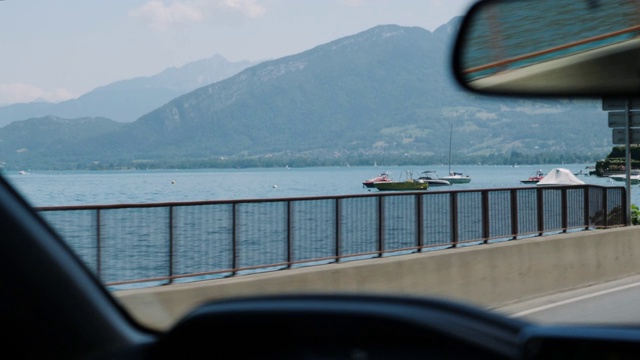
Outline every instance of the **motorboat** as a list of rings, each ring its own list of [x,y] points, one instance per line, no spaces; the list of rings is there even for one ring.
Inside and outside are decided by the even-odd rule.
[[[544,178],[544,173],[541,171],[543,170],[537,170],[537,171],[530,175],[527,179],[519,181],[522,183],[525,184],[536,184]]]
[[[630,174],[629,178],[632,185],[640,184],[640,173],[639,173],[635,171]],[[626,174],[617,174],[615,175],[610,175],[609,178],[615,181],[620,182],[626,182],[627,176],[626,178]]]
[[[428,183],[420,180],[409,179],[404,181],[378,182],[374,183],[374,187],[380,191],[400,191],[423,190],[427,190],[429,185]]]
[[[468,183],[472,180],[471,179],[469,175],[464,175],[463,173],[453,172],[449,172],[449,174],[450,175],[439,178],[447,181],[451,184],[455,184]]]
[[[417,179],[413,179],[412,172],[410,171],[405,171],[406,175],[405,180],[395,181],[390,181],[374,182],[374,187],[380,191],[406,191],[427,190],[430,184],[422,180]]]
[[[384,172],[379,175],[373,178],[366,180],[362,183],[364,187],[370,188],[374,188],[374,183],[379,182],[391,182],[393,181],[388,172]]]
[[[421,176],[417,179],[428,183],[430,187],[431,186],[450,186],[451,184],[449,181],[442,179],[438,177],[435,171],[432,171],[429,170],[422,172],[422,176]]]

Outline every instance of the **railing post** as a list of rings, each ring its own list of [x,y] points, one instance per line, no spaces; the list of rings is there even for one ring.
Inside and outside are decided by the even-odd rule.
[[[340,222],[341,216],[341,202],[339,198],[335,198],[335,250],[336,262],[339,262],[341,258],[341,220]]]
[[[424,216],[423,211],[424,207],[423,203],[424,195],[416,195],[417,199],[416,204],[416,210],[417,214],[416,215],[417,223],[416,234],[417,238],[416,245],[418,248],[418,252],[421,252],[424,246],[424,238],[423,240],[424,232]]]
[[[585,230],[588,230],[590,226],[591,222],[589,216],[590,218],[590,191],[591,187],[589,186],[585,186],[584,189],[584,195],[583,193],[584,201],[584,220]]]
[[[604,228],[608,228],[608,219],[609,215],[608,210],[608,193],[607,188],[603,189],[603,197],[602,201],[603,205],[603,224]]]
[[[232,276],[238,275],[236,269],[238,268],[238,264],[237,237],[237,203],[233,202],[232,205],[232,244],[231,249],[232,247]]]
[[[567,232],[568,224],[568,198],[567,189],[562,187],[561,192],[561,224],[563,231],[561,232],[565,233]]]
[[[458,203],[457,198],[458,192],[450,192],[450,207],[451,215],[450,213],[451,221],[451,239],[452,247],[455,248],[459,240],[458,227]]]
[[[384,205],[383,196],[379,196],[378,199],[378,242],[377,247],[378,253],[378,257],[382,257],[382,252],[384,248]]]
[[[287,200],[287,263],[286,267],[290,270],[293,259],[292,228],[292,202],[289,200]]]
[[[630,198],[630,197],[626,195],[626,193],[627,189],[625,188],[625,195],[622,200],[624,209],[630,209],[630,208],[632,204],[627,203],[627,199],[628,201]],[[625,213],[625,222],[624,222],[626,226],[631,226],[632,224],[632,220],[630,217],[630,211],[631,210],[623,212]]]
[[[538,188],[536,189],[537,211],[538,233],[539,236],[542,236],[544,232],[544,201],[543,190],[542,188]]]
[[[98,278],[104,281],[102,278],[102,263],[101,259],[102,255],[101,232],[101,210],[99,207],[96,211],[96,255],[97,259],[96,260],[96,274]]]
[[[510,191],[510,202],[511,214],[510,218],[511,222],[511,231],[513,236],[511,240],[516,240],[519,232],[518,213],[518,192],[515,188]]]
[[[173,282],[174,268],[174,238],[173,234],[174,220],[174,206],[169,206],[169,250],[169,277],[168,284],[171,284]]]
[[[485,190],[481,192],[481,203],[482,215],[481,213],[482,221],[482,231],[483,243],[487,245],[490,234],[490,222],[489,199],[489,191]]]

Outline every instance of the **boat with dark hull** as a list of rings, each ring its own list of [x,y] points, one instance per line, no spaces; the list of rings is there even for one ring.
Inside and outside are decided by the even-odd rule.
[[[536,184],[541,180],[544,178],[544,172],[543,174],[542,170],[537,170],[536,172],[530,175],[527,179],[519,181],[522,183],[525,184]]]
[[[428,183],[422,181],[414,180],[409,180],[405,181],[399,181],[385,182],[375,183],[374,186],[380,191],[408,191],[427,190],[429,185]]]
[[[427,190],[429,186],[427,182],[417,179],[413,179],[412,172],[410,171],[406,171],[406,176],[405,180],[395,181],[374,182],[374,187],[380,191],[410,191]]]

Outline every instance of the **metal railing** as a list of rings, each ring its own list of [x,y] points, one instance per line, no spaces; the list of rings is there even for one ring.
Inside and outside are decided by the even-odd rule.
[[[560,187],[529,187],[448,191],[429,191],[317,197],[169,203],[55,207],[35,208],[58,232],[94,273],[111,289],[169,284],[174,282],[203,280],[268,271],[479,244],[566,232],[623,226],[629,223],[626,217],[625,188],[590,185]]]

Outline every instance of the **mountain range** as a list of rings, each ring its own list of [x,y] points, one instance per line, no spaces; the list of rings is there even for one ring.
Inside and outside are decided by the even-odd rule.
[[[154,76],[142,77],[119,81],[97,88],[75,99],[58,103],[36,102],[15,104],[0,107],[0,127],[16,121],[37,117],[42,117],[51,115],[64,118],[99,117],[105,117],[120,122],[131,122],[175,98],[198,88],[229,77],[257,63],[248,61],[230,62],[220,55],[216,55],[210,58],[193,62],[180,67],[171,67]]]
[[[447,161],[453,152],[455,162],[469,161],[490,162],[498,157],[525,164],[527,158],[543,161],[552,155],[571,162],[579,153],[595,161],[605,156],[612,146],[605,114],[596,100],[494,98],[464,92],[453,82],[449,67],[451,44],[460,19],[455,18],[433,32],[417,27],[382,25],[321,45],[298,54],[258,63],[223,64],[224,71],[214,71],[219,77],[205,76],[205,61],[188,65],[189,75],[177,75],[180,69],[170,69],[156,76],[122,81],[95,90],[75,100],[55,105],[56,110],[34,113],[40,104],[25,104],[8,106],[23,109],[23,120],[15,120],[0,129],[0,160],[9,168],[118,168],[166,166],[222,166],[263,165],[274,159],[281,163],[304,159],[303,163],[330,164],[342,161],[369,163],[404,159],[416,164]],[[113,104],[135,98],[139,109],[115,112]],[[0,108],[0,120],[9,112],[6,108]]]

